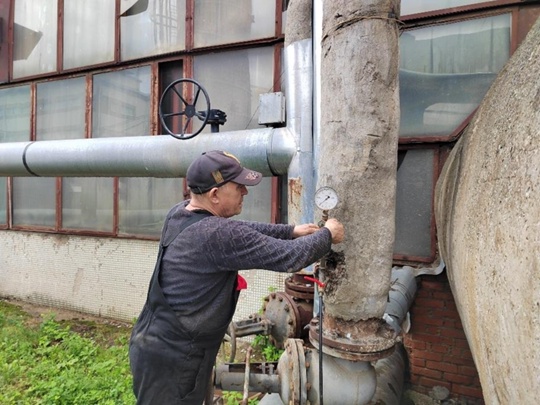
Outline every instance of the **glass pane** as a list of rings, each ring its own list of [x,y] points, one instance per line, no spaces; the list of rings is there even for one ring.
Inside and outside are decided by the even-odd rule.
[[[405,15],[418,13],[442,9],[454,7],[464,6],[474,4],[490,2],[490,0],[401,0],[401,15]]]
[[[194,77],[208,92],[212,108],[224,111],[227,115],[227,122],[221,127],[220,131],[242,130],[259,127],[258,120],[259,94],[271,92],[273,88],[274,63],[273,62],[274,48],[266,47],[239,51],[219,53],[194,57]],[[205,132],[210,132],[210,125],[206,125]]]
[[[450,135],[479,104],[500,70],[509,58],[510,46],[510,14],[496,16],[446,25],[429,27],[405,32],[400,37],[401,56],[400,77],[401,118],[400,133],[401,137],[436,136]]]
[[[164,179],[150,178],[121,178],[119,181],[119,233],[124,234],[134,234],[143,235],[160,236],[163,223],[168,212],[174,205],[183,200],[183,180],[180,178]]]
[[[123,0],[121,4],[121,60],[126,60],[177,51],[185,49],[185,22],[186,0],[148,0],[145,7],[140,6],[146,2],[138,0]]]
[[[92,136],[97,138],[104,137],[149,135],[150,131],[150,66],[95,75],[93,85]]]
[[[102,63],[114,60],[115,18],[115,2],[110,0],[64,0],[64,69],[74,68]]]
[[[36,133],[37,140],[52,140],[85,138],[85,99],[86,89],[84,77],[70,79],[51,82],[41,83],[37,84],[37,92]]]
[[[196,47],[236,42],[275,36],[275,1],[263,0],[237,0],[233,2],[226,0],[197,0],[195,4],[194,26],[195,24],[194,43]]]
[[[0,176],[0,225],[6,225],[7,223],[7,179],[5,178],[1,178]]]
[[[397,174],[396,217],[396,230],[394,250],[394,254],[421,257],[429,257],[431,253],[431,229],[434,151],[430,149],[416,150],[398,151],[399,161]]]
[[[22,86],[20,87],[9,88],[0,90],[0,142],[9,142],[30,141],[30,90],[29,86]],[[14,205],[14,223],[17,224],[24,207],[20,207],[20,192],[18,195],[17,190],[22,191],[17,185],[23,180],[35,180],[31,179],[15,178],[13,201]],[[6,178],[0,178],[0,223],[5,224],[7,220],[6,215],[6,204],[7,200],[6,189]],[[18,207],[20,208],[17,212]]]
[[[57,43],[57,0],[15,0],[14,23],[15,21],[13,32],[14,36],[13,55],[13,77],[17,78],[56,71]]]
[[[56,178],[37,178],[15,177],[13,180],[13,221],[14,225],[29,225],[36,226],[55,227],[56,221]]]
[[[12,88],[0,89],[0,142],[7,142],[30,141],[30,86],[21,86]]]
[[[113,232],[113,179],[109,178],[63,178],[62,197],[62,227],[66,229],[88,229],[107,232]]]

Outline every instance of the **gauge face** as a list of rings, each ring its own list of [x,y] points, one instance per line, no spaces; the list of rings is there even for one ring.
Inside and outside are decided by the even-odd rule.
[[[336,191],[330,187],[321,187],[315,194],[315,203],[317,207],[323,210],[329,210],[335,208],[339,201]]]

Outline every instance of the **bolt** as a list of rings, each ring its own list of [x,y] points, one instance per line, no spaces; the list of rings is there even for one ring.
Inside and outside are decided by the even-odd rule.
[[[283,302],[283,297],[280,296],[279,299],[280,302]]]
[[[287,303],[284,307],[284,310],[287,312],[291,311],[290,310],[290,308],[288,304]]]
[[[289,325],[292,325],[294,323],[292,319],[289,319],[288,322]]]
[[[270,298],[267,296],[265,296],[264,299],[264,301],[268,302]]]
[[[273,292],[273,293],[270,294],[271,298],[274,299],[275,299],[276,295],[277,294]]]

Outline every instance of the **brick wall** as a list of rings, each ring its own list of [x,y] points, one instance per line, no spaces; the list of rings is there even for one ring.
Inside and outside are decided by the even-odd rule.
[[[411,329],[403,340],[409,356],[409,382],[413,389],[427,394],[435,386],[446,387],[450,392],[450,397],[463,399],[469,404],[484,404],[479,378],[463,329],[446,274],[445,272],[438,276],[424,276],[418,277],[418,289],[416,298],[410,310],[411,320]]]

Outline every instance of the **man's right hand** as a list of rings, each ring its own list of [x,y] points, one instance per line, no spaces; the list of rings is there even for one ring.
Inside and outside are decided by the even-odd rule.
[[[342,224],[336,219],[335,218],[331,218],[326,221],[326,222],[324,226],[330,230],[332,237],[332,243],[334,244],[338,244],[342,242],[344,238],[344,228]]]

